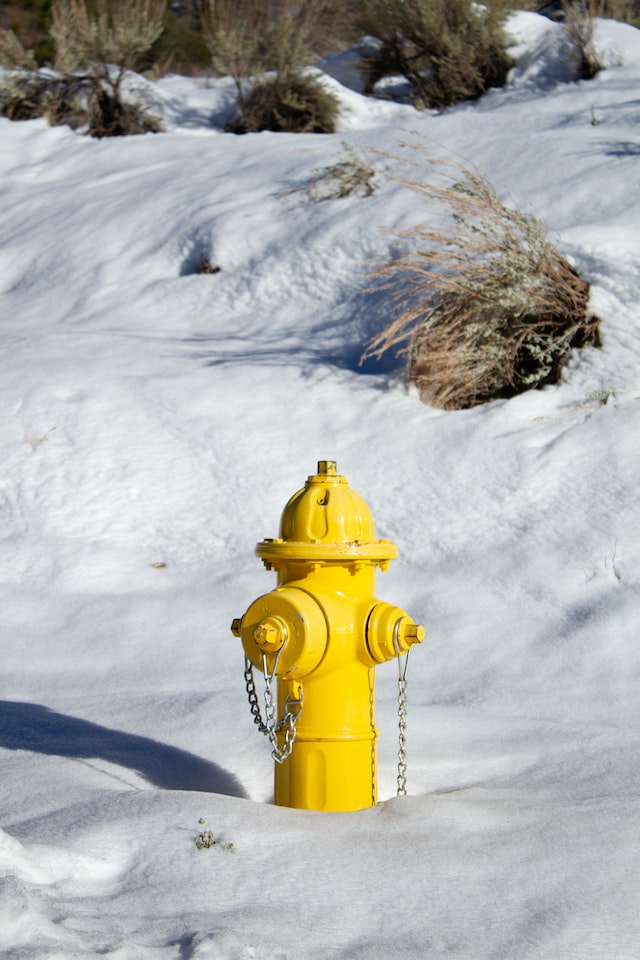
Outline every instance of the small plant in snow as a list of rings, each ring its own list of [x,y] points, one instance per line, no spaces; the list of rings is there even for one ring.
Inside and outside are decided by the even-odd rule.
[[[199,818],[199,825],[203,828],[196,838],[195,841],[195,845],[197,849],[210,849],[216,842],[214,836],[207,822],[203,818]]]
[[[87,88],[81,78],[54,75],[47,71],[15,71],[6,75],[0,83],[0,114],[14,121],[29,120],[44,116],[52,126],[66,124],[75,129],[84,126],[87,121],[87,113],[81,102],[87,97]]]
[[[199,818],[199,825],[203,828],[194,841],[197,849],[209,849],[218,844],[208,823],[204,818]],[[226,842],[220,845],[222,849],[228,852],[234,852],[235,848],[232,842]]]
[[[350,144],[343,142],[343,149],[337,163],[319,169],[314,172],[314,176],[307,188],[309,194],[313,197],[321,200],[342,198],[353,194],[364,197],[369,197],[374,192],[375,186],[373,181],[376,173],[375,169],[364,161]]]
[[[610,397],[615,395],[613,391],[605,390],[596,390],[586,393],[586,399],[588,400],[595,401],[601,405],[606,405]]]
[[[197,272],[200,274],[214,274],[219,272],[222,270],[218,265],[212,264],[209,258],[203,254],[200,258]]]

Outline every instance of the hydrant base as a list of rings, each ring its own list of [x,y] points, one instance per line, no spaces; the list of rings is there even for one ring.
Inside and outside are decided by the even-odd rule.
[[[275,766],[274,800],[277,805],[321,811],[353,811],[374,806],[377,802],[377,753],[375,736],[364,739],[348,739],[325,741],[297,739],[295,746],[295,763],[287,762]]]

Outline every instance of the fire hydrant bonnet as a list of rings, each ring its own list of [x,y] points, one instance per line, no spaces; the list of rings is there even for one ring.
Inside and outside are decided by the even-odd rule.
[[[308,477],[304,487],[290,498],[283,511],[280,523],[280,538],[266,539],[257,544],[255,553],[269,566],[278,561],[305,560],[323,563],[348,558],[385,567],[398,553],[397,547],[389,540],[375,539],[373,516],[365,500],[349,486],[346,477],[338,475],[335,461],[319,461],[317,473]]]

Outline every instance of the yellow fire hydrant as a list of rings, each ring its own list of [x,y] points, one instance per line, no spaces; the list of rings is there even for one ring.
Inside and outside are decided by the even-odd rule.
[[[334,461],[319,461],[317,471],[287,503],[281,517],[280,538],[260,541],[255,551],[267,569],[277,571],[277,588],[253,601],[242,618],[233,620],[231,631],[242,640],[245,656],[245,679],[254,721],[271,740],[275,762],[275,803],[284,806],[325,811],[351,811],[376,805],[377,799],[377,730],[374,717],[375,664],[406,655],[410,647],[424,639],[424,628],[416,623],[400,608],[375,599],[375,567],[385,570],[399,551],[390,540],[375,540],[371,509],[338,472]],[[261,714],[253,677],[254,665],[265,674],[265,717]],[[277,705],[273,696],[273,679],[277,680]]]

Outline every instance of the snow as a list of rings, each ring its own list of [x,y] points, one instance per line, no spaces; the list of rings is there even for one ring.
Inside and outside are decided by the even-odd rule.
[[[628,26],[600,20],[596,40],[610,67],[590,82],[569,83],[560,70],[561,25],[521,12],[509,23],[518,60],[506,88],[441,114],[368,98],[328,77],[344,106],[337,135],[224,134],[233,94],[231,83],[171,77],[145,85],[169,132],[101,142],[41,121],[0,122],[1,453],[0,947],[3,956],[23,960],[109,956],[117,960],[342,960],[438,957],[461,960],[636,960],[640,938],[638,616],[640,596],[639,415],[640,293],[639,32]],[[377,668],[381,803],[357,814],[323,814],[274,807],[269,745],[253,728],[245,694],[240,650],[229,623],[275,583],[252,554],[255,542],[277,534],[280,511],[320,460],[329,457],[372,508],[378,536],[394,540],[401,555],[378,580],[378,595],[427,625],[427,640],[412,653],[409,676],[408,797],[396,797],[396,664]],[[382,174],[394,165],[374,150],[395,151],[411,129],[445,153],[469,156],[505,196],[539,216],[592,288],[592,308],[602,319],[603,348],[574,354],[558,385],[468,411],[445,412],[423,405],[403,381],[399,359],[358,366],[364,342],[386,322],[385,299],[370,288],[369,270],[402,242],[386,231],[433,215],[409,190]],[[314,201],[303,188],[315,171],[338,161],[344,140],[381,170],[373,197]],[[218,841],[211,849],[195,848],[203,817]],[[202,255],[221,271],[197,274]]]

